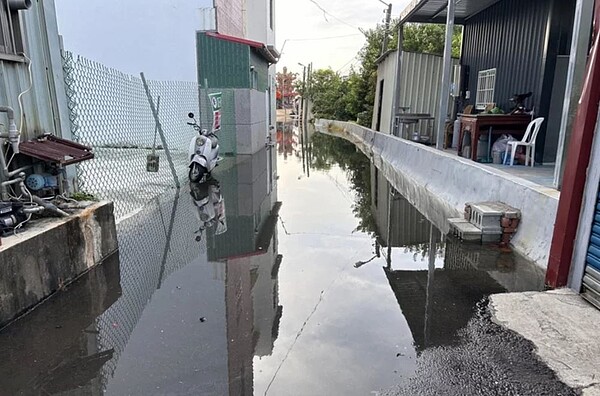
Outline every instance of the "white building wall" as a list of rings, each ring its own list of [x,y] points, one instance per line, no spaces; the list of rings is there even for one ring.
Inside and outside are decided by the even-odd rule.
[[[275,0],[245,0],[245,21],[247,36],[248,39],[258,41],[270,45],[275,45],[275,34],[274,30],[275,24]]]
[[[71,137],[69,116],[65,92],[60,43],[56,18],[54,0],[44,0],[43,2],[34,1],[31,9],[20,11],[21,24],[23,35],[25,53],[31,60],[31,75],[33,83],[32,89],[22,97],[24,118],[22,140],[30,139],[43,133],[52,133],[65,138]],[[18,100],[19,94],[28,89],[30,84],[27,63],[0,59],[0,105],[7,105],[14,109],[18,127],[21,116]],[[0,113],[0,124],[8,125],[5,113]]]

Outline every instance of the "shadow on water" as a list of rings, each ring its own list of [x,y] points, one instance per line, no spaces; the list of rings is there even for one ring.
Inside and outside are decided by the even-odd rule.
[[[312,136],[312,166],[319,170],[329,170],[334,164],[347,172],[349,183],[356,196],[353,213],[359,220],[358,230],[374,235],[377,242],[377,251],[386,261],[384,272],[403,314],[407,319],[417,350],[435,346],[450,345],[458,340],[458,331],[465,327],[476,311],[476,305],[491,294],[543,289],[543,273],[525,258],[511,251],[492,244],[484,245],[462,242],[441,232],[421,213],[402,196],[354,144],[343,139],[323,134],[317,133]]]
[[[389,388],[389,394],[461,394],[459,389],[471,389],[473,394],[516,394],[498,391],[494,384],[511,381],[507,367],[518,367],[534,381],[555,381],[549,373],[539,368],[529,346],[476,318],[489,293],[540,289],[543,278],[521,257],[491,246],[467,245],[446,237],[393,188],[351,143],[325,135],[299,136],[297,128],[282,126],[275,159],[269,148],[252,156],[225,159],[210,182],[163,195],[118,225],[119,253],[15,323],[0,332],[0,394],[205,394],[209,395],[290,394],[364,394]],[[477,367],[491,364],[488,371],[495,375],[480,375]],[[438,388],[420,382],[428,378],[438,379]],[[439,361],[451,362],[449,367],[439,367]],[[520,353],[504,353],[507,346]]]
[[[486,308],[489,294],[543,289],[543,272],[527,259],[499,246],[464,243],[442,233],[405,199],[353,144],[340,138],[317,133],[311,138],[313,157],[310,162],[315,169],[328,170],[335,164],[347,172],[350,187],[356,195],[353,212],[359,219],[359,230],[376,235],[375,256],[370,260],[359,262],[354,266],[359,268],[376,258],[385,260],[383,271],[412,336],[412,342],[417,358],[415,373],[397,381],[397,385],[381,392],[388,395],[479,394],[577,394],[558,380],[553,372],[537,359],[529,342],[493,323]]]
[[[278,206],[270,164],[271,157],[266,150],[255,155],[225,160],[212,180],[162,195],[117,225],[120,252],[99,265],[24,317],[0,331],[0,395],[57,394],[70,391],[79,394],[160,394],[162,388],[178,394],[248,394],[253,387],[252,357],[271,354],[284,308],[278,303],[278,271],[283,257],[278,253],[276,222]]]

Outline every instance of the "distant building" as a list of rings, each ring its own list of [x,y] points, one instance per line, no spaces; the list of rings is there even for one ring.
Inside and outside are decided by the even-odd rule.
[[[276,123],[276,99],[275,64],[280,56],[275,47],[274,0],[215,0],[213,9],[207,11],[209,16],[204,28],[197,34],[198,76],[199,83],[206,91],[223,91],[223,129],[220,134],[223,152],[233,154],[253,154],[264,148],[266,143],[274,141],[274,127]],[[201,103],[201,110],[209,108]],[[206,100],[205,95],[201,92],[201,99]]]

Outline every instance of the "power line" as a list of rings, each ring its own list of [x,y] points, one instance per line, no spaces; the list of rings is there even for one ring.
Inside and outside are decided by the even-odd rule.
[[[362,34],[355,33],[357,34],[353,34],[334,36],[325,37],[305,38],[298,38],[286,39],[286,41],[312,41],[325,40],[342,38],[358,36],[362,36]]]
[[[327,18],[327,16],[329,16],[334,19],[341,23],[342,23],[354,29],[359,29],[358,27],[351,24],[337,17],[326,10],[318,3],[314,0],[307,0],[312,3],[324,13],[324,17],[327,22],[329,22]]]
[[[351,35],[329,36],[330,37],[309,38],[307,38],[285,39],[282,46],[280,51],[279,51],[281,55],[283,55],[283,51],[287,42],[292,41],[314,41],[323,40],[336,39],[348,37],[358,36],[361,34],[351,34]]]
[[[338,69],[336,73],[338,73],[344,69],[349,65],[352,63],[354,63],[359,60],[357,58],[358,55],[356,55],[354,56],[340,68]]]

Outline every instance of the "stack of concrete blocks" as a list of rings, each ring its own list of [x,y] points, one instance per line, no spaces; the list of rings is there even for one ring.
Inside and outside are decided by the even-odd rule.
[[[452,233],[463,241],[476,241],[484,243],[500,243],[507,246],[516,231],[520,220],[521,214],[519,210],[500,202],[484,202],[473,204],[468,202],[465,206],[464,218],[449,219],[450,228]]]

